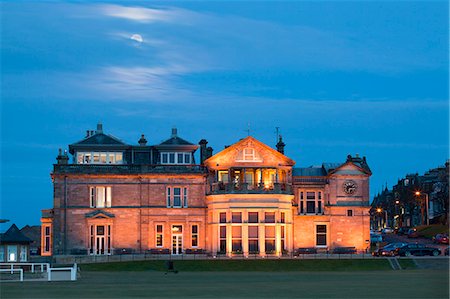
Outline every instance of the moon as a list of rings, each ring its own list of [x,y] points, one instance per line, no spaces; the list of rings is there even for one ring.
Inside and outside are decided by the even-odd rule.
[[[137,34],[133,34],[130,38],[131,40],[135,40],[137,42],[142,43],[143,41],[143,39],[141,35]]]

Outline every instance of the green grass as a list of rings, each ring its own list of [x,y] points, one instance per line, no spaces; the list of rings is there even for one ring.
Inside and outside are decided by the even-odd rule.
[[[420,226],[416,227],[419,234],[419,235],[430,239],[439,233],[449,234],[449,227],[445,225],[428,225],[430,226],[425,225],[424,226]]]
[[[218,272],[229,271],[256,271],[273,272],[296,271],[357,271],[380,270],[387,270],[391,269],[389,262],[385,259],[323,259],[301,259],[297,260],[220,260],[174,261],[174,266],[177,271],[190,271],[194,272],[203,271],[214,271]],[[105,263],[87,264],[80,265],[81,270],[86,271],[166,271],[166,261],[141,261],[139,262]]]
[[[79,280],[75,282],[46,282],[2,283],[0,290],[0,298],[63,298],[67,299],[76,298],[211,298],[219,299],[224,298],[326,298],[406,298],[410,299],[421,298],[449,298],[448,283],[449,276],[447,270],[382,271],[310,272],[187,272],[181,271],[177,274],[166,274],[155,271],[116,271],[112,272],[82,271]]]
[[[408,270],[417,269],[417,266],[412,259],[397,259],[399,263],[403,270]]]

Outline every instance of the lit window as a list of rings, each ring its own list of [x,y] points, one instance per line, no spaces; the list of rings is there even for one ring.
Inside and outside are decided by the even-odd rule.
[[[182,208],[182,207],[187,208],[188,206],[188,188],[184,187],[168,187],[166,192],[167,198],[167,207]]]
[[[192,247],[197,247],[198,245],[198,225],[192,225],[192,229],[191,233],[192,243],[191,242]]]
[[[242,253],[242,227],[240,226],[232,226],[232,251],[236,253]]]
[[[163,247],[163,225],[156,225],[156,247]]]
[[[97,186],[93,187],[90,187],[90,207],[93,208],[100,208],[111,207],[111,187],[101,186]]]
[[[275,226],[266,226],[265,229],[265,249],[267,253],[271,253],[275,251]]]
[[[254,225],[255,226],[249,226],[248,229],[248,247],[249,253],[253,253],[254,254],[259,252],[259,246],[258,233],[259,227]]]
[[[122,164],[123,160],[123,153],[119,152],[77,152],[76,157],[77,164]]]

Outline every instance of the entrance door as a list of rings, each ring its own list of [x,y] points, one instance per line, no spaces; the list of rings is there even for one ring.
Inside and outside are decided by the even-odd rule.
[[[99,255],[105,254],[105,226],[101,225],[100,225],[96,227],[97,232],[96,233],[96,254]]]
[[[173,255],[177,255],[182,254],[183,246],[183,229],[182,225],[173,225],[172,228],[172,253]]]
[[[177,255],[182,254],[182,247],[183,249],[182,240],[182,236],[181,234],[177,234],[172,236],[172,253],[173,255]]]

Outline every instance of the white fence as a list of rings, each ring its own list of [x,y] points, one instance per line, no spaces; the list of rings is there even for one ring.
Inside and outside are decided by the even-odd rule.
[[[49,263],[0,263],[0,272],[8,272],[12,275],[14,272],[18,272],[20,276],[20,281],[40,280],[41,281],[75,281],[77,278],[77,272],[78,268],[76,263],[71,267],[64,267],[52,268]],[[42,273],[42,275],[38,277],[33,276],[33,278],[27,278],[27,275],[23,275],[29,273]],[[11,280],[11,276],[9,276],[7,281],[15,281]],[[6,280],[0,279],[4,281]]]

